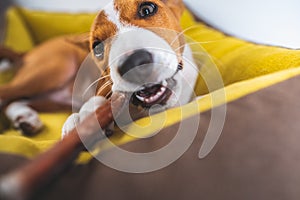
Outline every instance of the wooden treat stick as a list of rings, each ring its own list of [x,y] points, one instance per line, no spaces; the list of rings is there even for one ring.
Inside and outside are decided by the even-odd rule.
[[[112,106],[113,105],[115,111],[120,111],[125,99],[123,95],[117,95],[101,107],[96,110],[96,112],[89,116],[79,125],[68,134],[64,139],[60,141],[47,151],[38,156],[33,160],[29,162],[12,172],[6,175],[0,179],[0,200],[25,200],[30,198],[34,195],[47,184],[56,177],[75,161],[74,160],[78,157],[79,153],[86,149],[84,144],[90,147],[98,141],[106,137],[104,133],[99,133],[99,127],[105,128],[114,121],[113,115]]]

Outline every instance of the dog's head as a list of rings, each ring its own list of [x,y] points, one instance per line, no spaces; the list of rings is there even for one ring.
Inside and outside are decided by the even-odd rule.
[[[106,66],[105,72],[106,78],[101,79],[98,90],[98,95],[109,95],[110,92],[120,92],[130,94],[131,101],[133,105],[149,108],[155,105],[160,105],[164,108],[173,106],[177,101],[177,97],[182,89],[180,82],[180,71],[184,68],[182,59],[182,55],[184,47],[184,39],[181,34],[180,20],[184,7],[182,0],[115,0],[108,5],[98,14],[92,27],[90,41],[93,54],[97,64],[100,67]]]

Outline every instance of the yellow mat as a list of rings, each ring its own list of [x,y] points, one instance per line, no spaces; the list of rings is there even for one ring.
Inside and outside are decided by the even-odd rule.
[[[169,110],[151,117],[139,120],[134,124],[127,127],[126,131],[132,135],[146,136],[164,127],[168,127],[192,116],[208,110],[219,105],[221,105],[279,82],[283,81],[300,74],[300,51],[282,48],[259,45],[228,36],[201,23],[196,22],[187,10],[183,15],[181,23],[189,42],[194,42],[191,45],[195,53],[195,57],[203,64],[195,90],[196,95],[203,95],[202,98],[187,105]],[[29,50],[39,43],[52,37],[65,34],[88,32],[91,24],[96,14],[82,14],[50,13],[33,11],[17,8],[11,8],[7,13],[7,30],[6,34],[5,45],[19,51],[25,51]],[[46,125],[46,129],[40,134],[32,138],[24,137],[18,132],[12,129],[0,135],[0,152],[12,153],[25,156],[31,158],[44,151],[55,143],[60,137],[61,128],[69,113],[58,113],[54,114],[40,114],[42,120]],[[123,144],[136,139],[132,136],[124,135],[121,137],[118,136],[112,139],[116,144]],[[219,78],[223,82],[220,84],[210,85]],[[202,61],[203,53],[210,56]],[[4,82],[5,78],[2,74],[0,82]],[[85,153],[81,160],[86,160],[87,156]],[[163,123],[154,123],[162,120],[164,118]],[[143,127],[142,131],[135,126]]]

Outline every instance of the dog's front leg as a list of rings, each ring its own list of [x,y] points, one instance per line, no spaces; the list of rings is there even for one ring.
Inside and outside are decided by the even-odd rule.
[[[86,117],[93,113],[107,101],[107,99],[101,96],[94,96],[85,103],[82,107],[78,113],[75,113],[73,114],[68,118],[63,126],[62,131],[62,138],[64,137],[71,131],[80,123],[86,119]],[[109,128],[104,131],[106,131],[106,135],[110,135],[111,131],[112,133],[113,123]]]
[[[18,66],[22,63],[21,62],[23,55],[15,52],[13,50],[0,46],[0,73],[1,73],[14,68],[15,67],[20,67]]]

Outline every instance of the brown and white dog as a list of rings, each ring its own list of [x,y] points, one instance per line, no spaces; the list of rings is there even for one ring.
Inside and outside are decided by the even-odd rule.
[[[192,98],[193,88],[197,78],[197,73],[190,48],[186,45],[180,25],[180,20],[184,7],[182,0],[114,0],[99,13],[95,20],[90,33],[89,41],[95,63],[102,71],[102,76],[99,80],[96,95],[86,102],[78,113],[71,115],[63,127],[63,135],[73,128],[76,124],[84,119],[87,113],[91,113],[105,102],[107,97],[115,92],[127,94],[131,107],[137,107],[136,111],[148,111],[151,107],[151,113],[189,102]],[[3,104],[7,104],[6,115],[13,123],[15,127],[28,134],[39,131],[42,126],[37,114],[33,109],[42,110],[46,108],[52,108],[61,109],[72,104],[72,91],[76,74],[84,58],[88,55],[88,51],[81,45],[76,44],[77,38],[61,37],[46,42],[25,55],[23,65],[12,82],[0,88],[0,98]]]

